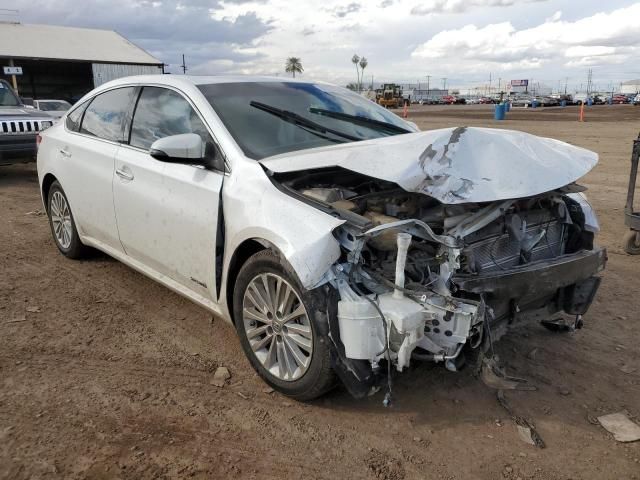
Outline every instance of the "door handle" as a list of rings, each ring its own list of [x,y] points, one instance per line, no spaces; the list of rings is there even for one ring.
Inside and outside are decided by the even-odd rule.
[[[130,181],[134,179],[134,176],[130,171],[122,169],[116,169],[115,172],[121,179],[125,180]]]
[[[61,149],[59,149],[59,153],[63,156],[67,158],[71,157],[73,155],[70,152],[63,148]]]

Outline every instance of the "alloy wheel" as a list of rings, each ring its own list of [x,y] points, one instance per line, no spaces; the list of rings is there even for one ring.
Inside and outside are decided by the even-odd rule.
[[[51,197],[50,210],[50,215],[55,237],[58,243],[63,249],[67,249],[71,246],[73,229],[72,224],[71,213],[66,199],[60,191],[55,191]]]
[[[282,277],[273,273],[261,273],[253,278],[245,290],[243,301],[243,324],[246,336],[255,356],[265,369],[280,380],[293,381],[302,377],[310,365],[313,351],[313,332],[307,310],[293,287]]]

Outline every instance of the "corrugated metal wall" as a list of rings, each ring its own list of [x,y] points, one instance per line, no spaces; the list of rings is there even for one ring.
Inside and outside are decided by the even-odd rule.
[[[158,66],[146,65],[114,64],[93,63],[92,68],[94,84],[95,88],[111,80],[132,75],[159,74],[162,74],[162,68]]]

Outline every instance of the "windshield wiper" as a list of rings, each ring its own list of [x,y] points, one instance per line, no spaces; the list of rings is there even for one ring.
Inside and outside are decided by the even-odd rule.
[[[278,117],[285,121],[301,127],[308,131],[310,130],[324,134],[325,133],[329,133],[342,138],[353,141],[360,141],[362,139],[324,126],[304,117],[292,112],[275,107],[256,101],[250,101],[250,105],[254,107]]]
[[[338,112],[314,107],[310,107],[309,112],[345,121],[375,129],[398,133],[411,133],[411,131],[390,123],[365,117]]]

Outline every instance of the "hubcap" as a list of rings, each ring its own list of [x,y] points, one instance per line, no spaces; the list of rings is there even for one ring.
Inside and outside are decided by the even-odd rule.
[[[267,371],[279,379],[289,381],[297,380],[307,371],[311,360],[313,344],[313,333],[308,315],[303,303],[291,285],[277,274],[263,273],[253,278],[245,291],[243,301],[243,324],[248,341],[255,356]]]
[[[62,193],[58,191],[55,191],[52,196],[50,206],[50,212],[51,220],[56,240],[61,247],[65,249],[69,248],[71,244],[72,234],[72,226],[71,213],[66,199]]]

